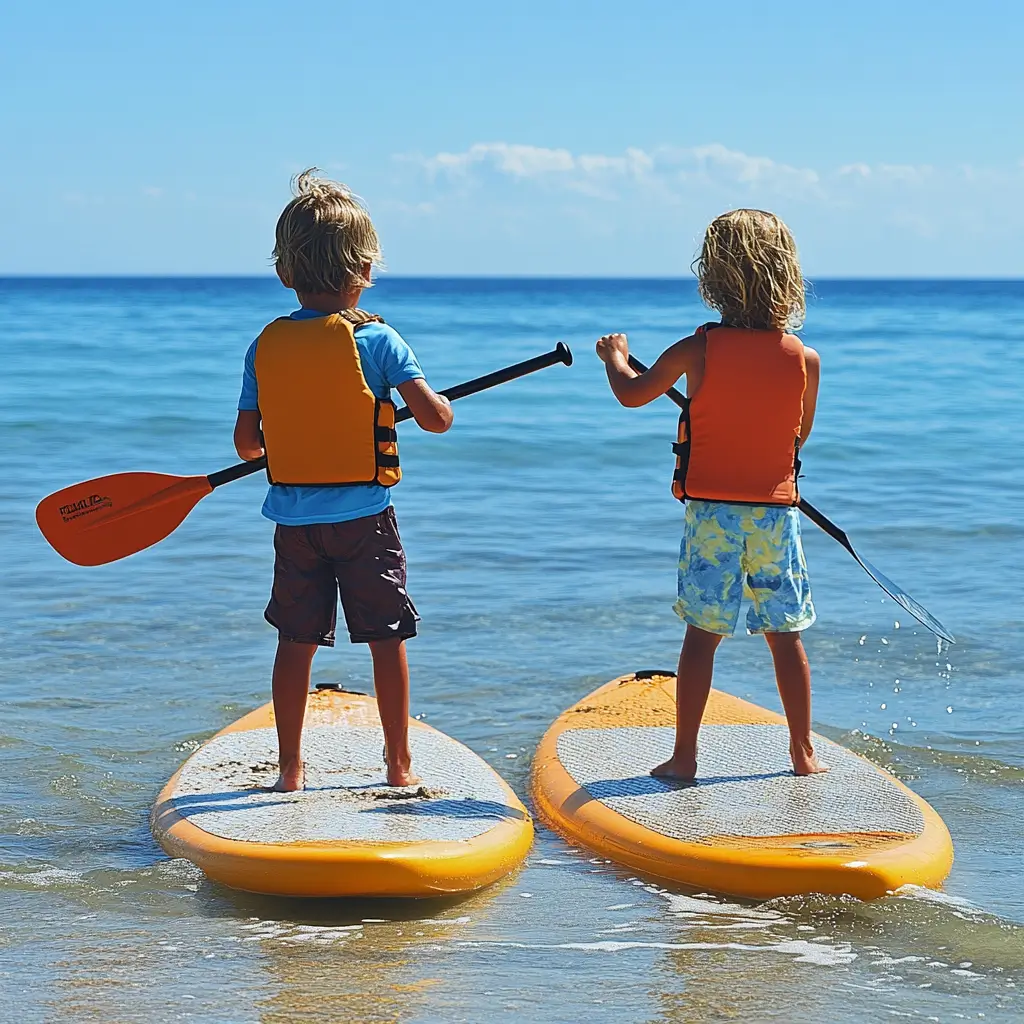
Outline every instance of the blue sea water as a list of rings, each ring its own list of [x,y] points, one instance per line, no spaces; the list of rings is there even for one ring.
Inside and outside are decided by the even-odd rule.
[[[1024,1018],[1024,705],[1024,616],[1021,611],[1024,282],[816,282],[803,337],[822,353],[823,379],[817,426],[805,453],[804,495],[846,529],[861,551],[952,628],[960,642],[942,646],[880,592],[844,551],[808,523],[804,531],[819,621],[806,637],[814,675],[816,728],[892,770],[937,808],[952,832],[957,860],[943,894],[910,891],[870,904],[821,896],[745,904],[654,886],[539,829],[535,850],[519,875],[469,900],[440,905],[297,903],[240,895],[207,883],[189,864],[167,860],[148,834],[147,812],[159,788],[200,741],[268,697],[274,634],[261,618],[272,574],[271,524],[259,517],[264,484],[255,476],[216,490],[166,542],[122,562],[86,570],[63,562],[36,533],[32,510],[41,496],[77,480],[128,469],[205,474],[236,462],[230,438],[244,350],[266,321],[292,308],[291,297],[272,279],[0,280],[0,533],[3,555],[0,674],[0,1020],[35,1021],[459,1021],[602,1022],[950,1020]],[[431,382],[440,388],[568,342],[577,359],[458,403],[454,430],[441,437],[402,427],[404,480],[394,494],[423,629],[411,646],[414,712],[478,750],[525,796],[531,752],[553,717],[601,682],[638,668],[674,666],[682,630],[671,609],[682,510],[668,492],[676,409],[666,400],[632,411],[613,402],[592,346],[599,333],[622,329],[645,361],[708,317],[690,281],[384,280],[362,304],[383,314],[413,345]],[[721,648],[715,685],[769,707],[779,706],[764,641],[740,636]],[[344,646],[316,657],[314,678],[369,686],[366,649]]]

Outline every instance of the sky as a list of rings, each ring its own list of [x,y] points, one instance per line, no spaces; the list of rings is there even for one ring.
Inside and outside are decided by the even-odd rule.
[[[312,164],[348,184],[366,199],[382,239],[388,272],[398,275],[673,276],[687,274],[708,221],[739,205],[772,209],[791,225],[808,277],[1024,277],[1024,5],[1007,0],[862,0],[856,4],[663,0],[519,0],[514,4],[409,0],[291,4],[262,2],[52,3],[6,4],[0,14],[0,274],[268,274],[274,224],[295,173]]]

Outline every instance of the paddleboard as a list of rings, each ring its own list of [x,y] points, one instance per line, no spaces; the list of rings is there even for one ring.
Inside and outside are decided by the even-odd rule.
[[[320,897],[356,896],[425,897],[473,891],[507,875],[524,859],[532,843],[533,827],[527,810],[500,776],[469,748],[420,721],[410,719],[410,745],[420,786],[401,789],[386,786],[380,721],[375,700],[363,694],[323,688],[309,694],[303,742],[307,789],[287,794],[269,791],[277,777],[277,742],[271,703],[255,710],[216,734],[191,755],[160,793],[151,816],[152,833],[169,856],[189,859],[213,880],[238,889],[273,895]]]
[[[669,758],[674,743],[675,675],[657,670],[625,676],[605,684],[563,713],[543,736],[534,761],[531,792],[539,815],[566,838],[647,875],[725,894],[762,899],[815,892],[877,898],[908,883],[937,888],[951,869],[953,851],[948,829],[934,810],[888,772],[825,737],[813,736],[818,756],[831,770],[809,777],[794,776],[788,754],[788,732],[782,715],[713,689],[699,735],[698,776],[694,785],[652,778],[649,769]]]

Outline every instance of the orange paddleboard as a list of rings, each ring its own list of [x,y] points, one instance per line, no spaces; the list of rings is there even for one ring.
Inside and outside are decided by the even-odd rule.
[[[319,897],[350,896],[426,897],[472,891],[498,880],[522,863],[532,843],[533,826],[525,807],[495,771],[467,747],[421,722],[410,719],[410,743],[421,786],[401,789],[386,786],[382,753],[382,733],[375,699],[365,695],[326,689],[309,694],[303,743],[306,766],[306,790],[287,794],[268,791],[277,776],[277,744],[271,703],[260,707],[212,737],[187,760],[159,795],[150,820],[154,836],[169,855],[194,861],[209,878],[231,887],[265,894]]]
[[[715,892],[760,899],[817,892],[875,899],[907,883],[937,888],[951,869],[953,850],[948,830],[934,809],[882,768],[821,736],[814,736],[817,753],[831,771],[802,778],[793,775],[788,755],[788,733],[783,716],[713,689],[700,733],[698,778],[693,786],[650,777],[650,769],[670,756],[674,738],[675,676],[667,672],[643,672],[606,683],[559,716],[542,739],[534,761],[531,792],[540,817],[567,838],[645,874]]]

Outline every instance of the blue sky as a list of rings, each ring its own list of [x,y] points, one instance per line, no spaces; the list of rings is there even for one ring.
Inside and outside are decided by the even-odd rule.
[[[365,196],[380,230],[392,274],[678,275],[686,272],[707,221],[728,207],[757,205],[775,210],[791,223],[809,276],[1024,276],[1024,4],[906,0],[856,3],[528,0],[504,5],[443,0],[292,5],[279,3],[55,3],[5,5],[0,28],[0,273],[266,273],[274,223],[294,172],[315,163]]]

